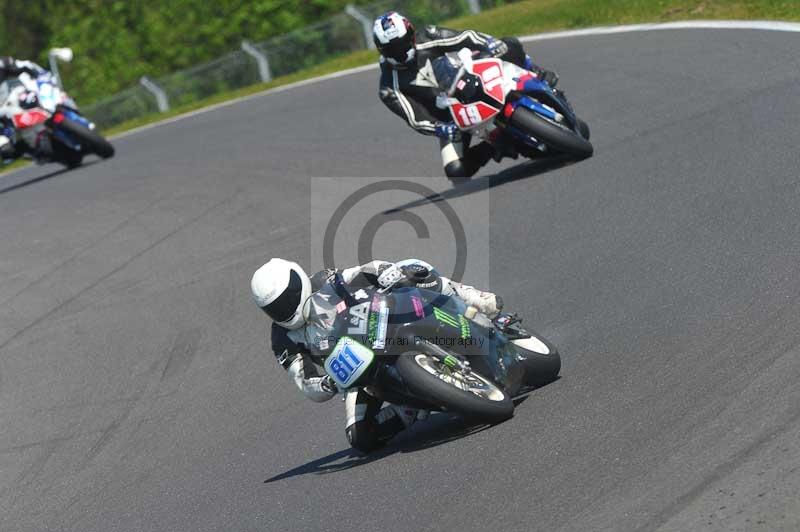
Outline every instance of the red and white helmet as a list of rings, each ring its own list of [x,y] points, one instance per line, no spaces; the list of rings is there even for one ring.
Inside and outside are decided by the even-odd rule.
[[[373,28],[373,37],[375,45],[385,59],[393,65],[403,65],[414,61],[416,56],[415,41],[415,28],[408,18],[394,11],[390,11],[380,16],[375,20]]]

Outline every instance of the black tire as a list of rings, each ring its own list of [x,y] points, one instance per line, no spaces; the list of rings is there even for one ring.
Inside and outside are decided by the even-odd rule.
[[[591,133],[588,124],[582,120],[578,118],[578,130],[582,137],[588,141],[590,138]]]
[[[513,416],[514,404],[506,392],[492,383],[498,393],[503,395],[501,400],[494,400],[479,396],[471,392],[460,389],[448,383],[421,367],[417,361],[419,357],[426,357],[429,361],[434,358],[418,352],[409,352],[398,357],[395,367],[405,383],[411,392],[450,412],[457,413],[469,421],[494,424],[507,420]]]
[[[57,127],[58,127],[74,137],[85,147],[85,151],[94,153],[104,159],[112,157],[115,152],[113,145],[98,133],[78,123],[65,118]]]
[[[593,146],[589,141],[578,134],[548,121],[522,106],[518,106],[510,118],[510,125],[527,133],[557,151],[565,153],[580,159],[590,157],[593,153]]]
[[[72,149],[55,140],[53,141],[53,159],[57,162],[63,164],[69,168],[76,168],[82,164],[83,157],[83,153]]]
[[[524,381],[527,386],[540,387],[554,381],[558,376],[561,366],[561,359],[556,347],[540,335],[531,331],[527,331],[546,346],[548,353],[543,353],[544,349],[536,350],[525,349],[515,344],[514,347],[521,358],[520,362],[525,370],[525,377]]]

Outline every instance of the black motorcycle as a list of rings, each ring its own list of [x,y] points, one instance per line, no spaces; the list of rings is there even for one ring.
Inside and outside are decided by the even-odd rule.
[[[537,386],[555,380],[560,369],[560,357],[554,346],[538,335],[514,325],[501,331],[493,322],[458,299],[428,290],[398,285],[392,287],[360,289],[352,293],[339,274],[307,300],[304,310],[307,320],[306,339],[314,358],[335,381],[340,390],[363,388],[372,395],[387,402],[428,410],[454,412],[474,422],[496,423],[510,418],[514,411],[513,397],[525,386]]]

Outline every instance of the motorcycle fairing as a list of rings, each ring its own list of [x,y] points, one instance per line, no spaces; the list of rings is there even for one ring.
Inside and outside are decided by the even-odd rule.
[[[50,117],[47,113],[39,109],[34,109],[32,110],[17,114],[13,116],[13,121],[16,128],[23,129],[38,125],[46,121]]]

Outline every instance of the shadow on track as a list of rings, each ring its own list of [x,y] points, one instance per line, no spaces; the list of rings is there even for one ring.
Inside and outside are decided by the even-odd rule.
[[[82,165],[75,168],[63,167],[41,176],[17,183],[0,189],[0,194],[3,194],[32,185],[41,181],[47,180],[80,168],[93,165],[101,161],[101,159],[97,159],[82,164]]]
[[[434,413],[427,420],[417,422],[412,428],[402,433],[392,440],[384,447],[367,455],[350,448],[345,449],[320,458],[267,479],[263,483],[270,483],[301,475],[312,474],[327,474],[342,471],[370,463],[396,453],[410,453],[434,447],[460,439],[482,431],[490,427],[490,425],[471,425],[454,415],[445,413]]]
[[[385,211],[381,214],[387,215],[407,210],[430,203],[435,203],[472,194],[496,187],[507,183],[533,177],[575,163],[574,159],[564,156],[554,156],[548,158],[529,161],[493,174],[479,177],[439,193],[427,196]]]
[[[427,420],[418,422],[410,429],[401,433],[384,447],[367,455],[350,448],[333,453],[269,478],[263,483],[270,483],[301,475],[312,474],[320,475],[339,472],[370,463],[396,453],[410,453],[434,447],[464,438],[490,428],[492,425],[472,425],[454,414],[434,413]],[[513,399],[515,407],[526,401],[534,389],[529,389]]]

